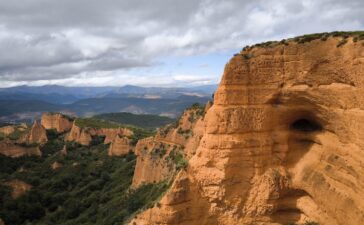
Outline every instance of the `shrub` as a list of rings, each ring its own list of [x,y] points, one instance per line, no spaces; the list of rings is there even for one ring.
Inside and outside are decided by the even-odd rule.
[[[103,120],[94,118],[78,118],[75,120],[75,124],[79,127],[81,128],[90,127],[99,129],[104,128],[118,128],[122,126],[119,124]]]
[[[20,130],[16,129],[13,131],[13,132],[8,135],[8,138],[11,140],[17,140],[21,137],[22,133]]]
[[[48,140],[52,140],[58,138],[58,134],[59,135],[56,129],[47,129],[46,132]]]
[[[347,39],[344,39],[340,41],[339,42],[337,45],[338,48],[341,47],[347,43]]]
[[[0,132],[0,141],[4,140],[6,137],[6,135],[4,133]]]
[[[168,157],[168,159],[172,161],[174,163],[177,170],[183,169],[187,167],[188,166],[188,162],[184,157],[182,153],[173,149],[170,153]]]
[[[97,136],[92,136],[92,141],[91,139],[90,145],[96,145],[103,144],[105,139],[105,136],[101,136],[95,135]]]
[[[306,225],[319,225],[319,223],[310,221],[307,221],[303,224]]]

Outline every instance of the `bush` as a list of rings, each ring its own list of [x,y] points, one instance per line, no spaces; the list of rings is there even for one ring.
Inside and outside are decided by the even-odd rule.
[[[337,45],[338,48],[341,47],[347,43],[347,39],[344,39],[340,41]]]
[[[119,124],[103,120],[94,118],[77,118],[75,121],[75,123],[78,127],[83,128],[88,127],[100,129],[103,128],[118,128],[122,125]]]
[[[178,151],[177,152],[174,148],[170,153],[168,157],[168,159],[172,161],[174,163],[177,170],[183,169],[187,167],[188,165],[188,161],[184,158],[183,154]]]
[[[8,135],[8,138],[11,140],[17,140],[22,136],[22,132],[17,129],[16,128],[13,132]]]
[[[95,135],[97,136],[92,136],[92,139],[90,145],[98,145],[104,143],[105,137],[106,136],[101,136]]]
[[[303,224],[305,225],[319,225],[319,223],[310,221],[308,221]]]
[[[59,135],[56,129],[49,129],[47,130],[46,131],[46,132],[48,140],[52,140],[58,138],[58,134]]]
[[[2,132],[0,132],[0,141],[4,140],[6,137],[6,135]]]

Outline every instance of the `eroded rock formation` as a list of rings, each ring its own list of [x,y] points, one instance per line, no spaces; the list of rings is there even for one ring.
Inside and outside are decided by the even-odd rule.
[[[133,151],[133,147],[131,144],[131,143],[130,139],[124,136],[122,136],[116,135],[116,136],[109,146],[108,155],[111,156],[120,156],[128,154],[131,151]]]
[[[33,146],[31,147],[27,146],[23,146],[19,144],[17,144],[11,141],[1,141],[0,144],[0,154],[4,154],[3,155],[16,158],[16,157],[25,156],[29,156],[34,155],[41,156],[41,152],[38,146]]]
[[[70,131],[66,136],[65,139],[67,141],[74,141],[80,143],[78,144],[87,145],[85,146],[90,145],[93,136],[104,136],[105,138],[103,143],[108,144],[112,142],[116,137],[118,135],[126,137],[129,137],[133,135],[133,131],[127,128],[104,128],[98,129],[90,127],[87,127],[81,128],[74,122]]]
[[[185,110],[177,124],[172,124],[160,130],[155,137],[149,137],[145,139],[139,140],[135,148],[135,153],[137,156],[137,161],[132,186],[135,188],[143,184],[149,183],[160,182],[168,178],[173,175],[176,168],[176,163],[174,159],[177,154],[181,154],[186,158],[190,158],[195,152],[198,146],[203,133],[203,116],[204,110],[200,108]]]
[[[32,126],[29,132],[29,133],[26,134],[25,138],[25,142],[28,144],[43,144],[47,142],[48,140],[46,130],[41,124],[40,122],[36,121],[35,121]]]
[[[192,157],[186,170],[179,173],[170,189],[157,206],[140,214],[131,222],[139,225],[148,224],[241,224],[252,225],[298,223],[314,221],[324,225],[361,225],[364,220],[364,179],[361,175],[364,171],[364,46],[363,41],[349,37],[328,37],[301,43],[291,41],[273,46],[248,48],[233,57],[226,66],[222,80],[214,98],[214,103],[205,116],[205,131],[196,152]]]
[[[41,124],[46,128],[44,129],[55,129],[57,132],[62,133],[68,131],[72,128],[73,121],[69,118],[66,116],[59,113],[44,113],[42,116],[41,120]]]
[[[9,125],[10,126],[6,126],[0,127],[0,133],[2,133],[6,135],[8,135],[14,132],[15,130],[15,126]]]
[[[10,187],[12,189],[11,193],[11,197],[14,199],[21,197],[23,195],[33,187],[31,185],[24,182],[18,179],[13,179],[15,180],[11,180],[5,183],[5,185]]]
[[[92,136],[96,135],[96,131],[94,129],[88,128],[83,128],[83,129],[77,126],[74,121],[72,128],[69,133],[65,136],[65,140],[68,141],[74,141],[82,145],[86,145],[86,146],[90,144],[92,140]]]
[[[2,154],[11,157],[15,157],[35,155],[40,156],[41,152],[38,146],[47,142],[47,138],[46,131],[42,125],[38,122],[34,122],[33,126],[29,129],[25,124],[6,126],[1,129],[3,134],[5,135],[0,142],[0,154]]]
[[[108,144],[114,141],[114,139],[118,136],[126,137],[130,137],[133,135],[133,131],[127,128],[103,128],[96,131],[99,136],[105,136],[104,143],[107,144]]]

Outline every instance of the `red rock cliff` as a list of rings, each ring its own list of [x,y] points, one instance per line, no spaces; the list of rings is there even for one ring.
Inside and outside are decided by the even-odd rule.
[[[295,223],[314,221],[324,225],[361,225],[364,220],[364,179],[361,175],[364,171],[363,163],[364,159],[364,43],[357,38],[325,37],[310,41],[290,41],[275,45],[248,48],[232,58],[225,68],[224,74],[214,99],[214,104],[205,116],[205,131],[196,153],[190,160],[187,170],[179,173],[171,188],[156,207],[139,214],[131,223],[142,224],[238,224],[253,225]]]
[[[176,168],[175,162],[173,160],[173,156],[177,154],[182,154],[186,159],[191,158],[199,144],[203,131],[203,109],[199,108],[194,109],[190,109],[185,111],[177,123],[178,124],[169,125],[159,131],[156,136],[140,140],[135,147],[135,153],[137,156],[137,162],[134,174],[132,187],[137,187],[143,184],[158,182],[160,182],[174,175]]]
[[[41,124],[46,128],[44,129],[55,129],[58,131],[56,132],[62,133],[68,131],[72,128],[72,124],[73,124],[72,120],[66,116],[59,113],[44,113],[42,116],[41,120]]]

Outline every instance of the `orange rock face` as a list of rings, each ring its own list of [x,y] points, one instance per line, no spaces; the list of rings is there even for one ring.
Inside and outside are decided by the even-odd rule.
[[[117,138],[118,135],[122,136],[129,137],[133,135],[133,131],[129,130],[131,129],[123,128],[104,128],[97,131],[97,132],[99,136],[105,136],[105,138],[104,143],[107,144],[113,142],[115,138]]]
[[[96,134],[96,130],[95,129],[87,128],[82,129],[79,127],[74,123],[69,133],[65,136],[65,140],[68,141],[73,141],[77,142],[82,145],[84,145],[86,146],[90,144],[92,140],[92,135],[94,135]]]
[[[110,156],[120,156],[128,154],[129,152],[133,150],[133,146],[131,145],[130,140],[129,138],[117,135],[111,143],[109,147],[108,154]]]
[[[41,152],[39,148],[40,147],[25,147],[10,141],[4,141],[0,142],[0,154],[2,154],[6,156],[12,157],[14,158],[24,156],[30,156],[32,155],[41,156]]]
[[[59,113],[44,113],[42,116],[41,120],[41,124],[46,128],[44,129],[55,129],[58,131],[56,132],[62,133],[68,131],[72,128],[72,122],[70,119],[63,115]]]
[[[15,131],[15,127],[13,126],[3,126],[5,127],[0,127],[0,133],[2,133],[6,135],[8,135]]]
[[[361,41],[354,42],[351,37],[347,38],[347,43],[338,47],[341,38],[331,38],[325,41],[317,40],[302,44],[291,42],[272,47],[263,48],[259,47],[248,49],[233,57],[226,66],[222,80],[215,95],[214,103],[205,116],[205,131],[196,152],[190,160],[187,170],[179,173],[171,188],[161,200],[159,207],[151,208],[138,215],[130,224],[241,224],[252,225],[298,223],[313,221],[326,225],[361,225],[364,220],[364,179],[362,175],[364,171],[364,45]]]
[[[16,179],[9,181],[4,184],[8,186],[12,189],[11,195],[13,199],[14,199],[18,198],[24,194],[29,190],[33,187],[32,186],[20,180]]]
[[[170,154],[174,152],[181,152],[186,158],[190,158],[195,152],[198,146],[203,133],[203,119],[201,113],[202,111],[192,109],[190,110],[186,110],[179,121],[176,127],[169,126],[159,131],[155,137],[149,137],[145,139],[139,140],[135,148],[135,153],[137,156],[137,161],[134,173],[132,186],[135,188],[143,184],[149,183],[160,182],[168,178],[173,175],[176,169],[174,164],[171,160]]]
[[[46,143],[48,140],[46,130],[38,121],[35,121],[31,128],[30,132],[26,135],[25,140],[26,138],[25,142],[29,144],[35,144],[33,143],[41,144]]]
[[[55,163],[52,163],[51,167],[53,170],[57,170],[61,168],[62,168],[63,165],[62,164],[58,162],[53,162]]]
[[[65,139],[67,141],[74,141],[86,146],[90,144],[92,140],[92,136],[105,136],[105,138],[104,143],[107,144],[111,143],[116,137],[118,135],[122,136],[129,137],[133,135],[133,131],[129,129],[125,128],[105,128],[99,129],[88,127],[82,128],[78,127],[74,122],[70,131],[66,136]]]

